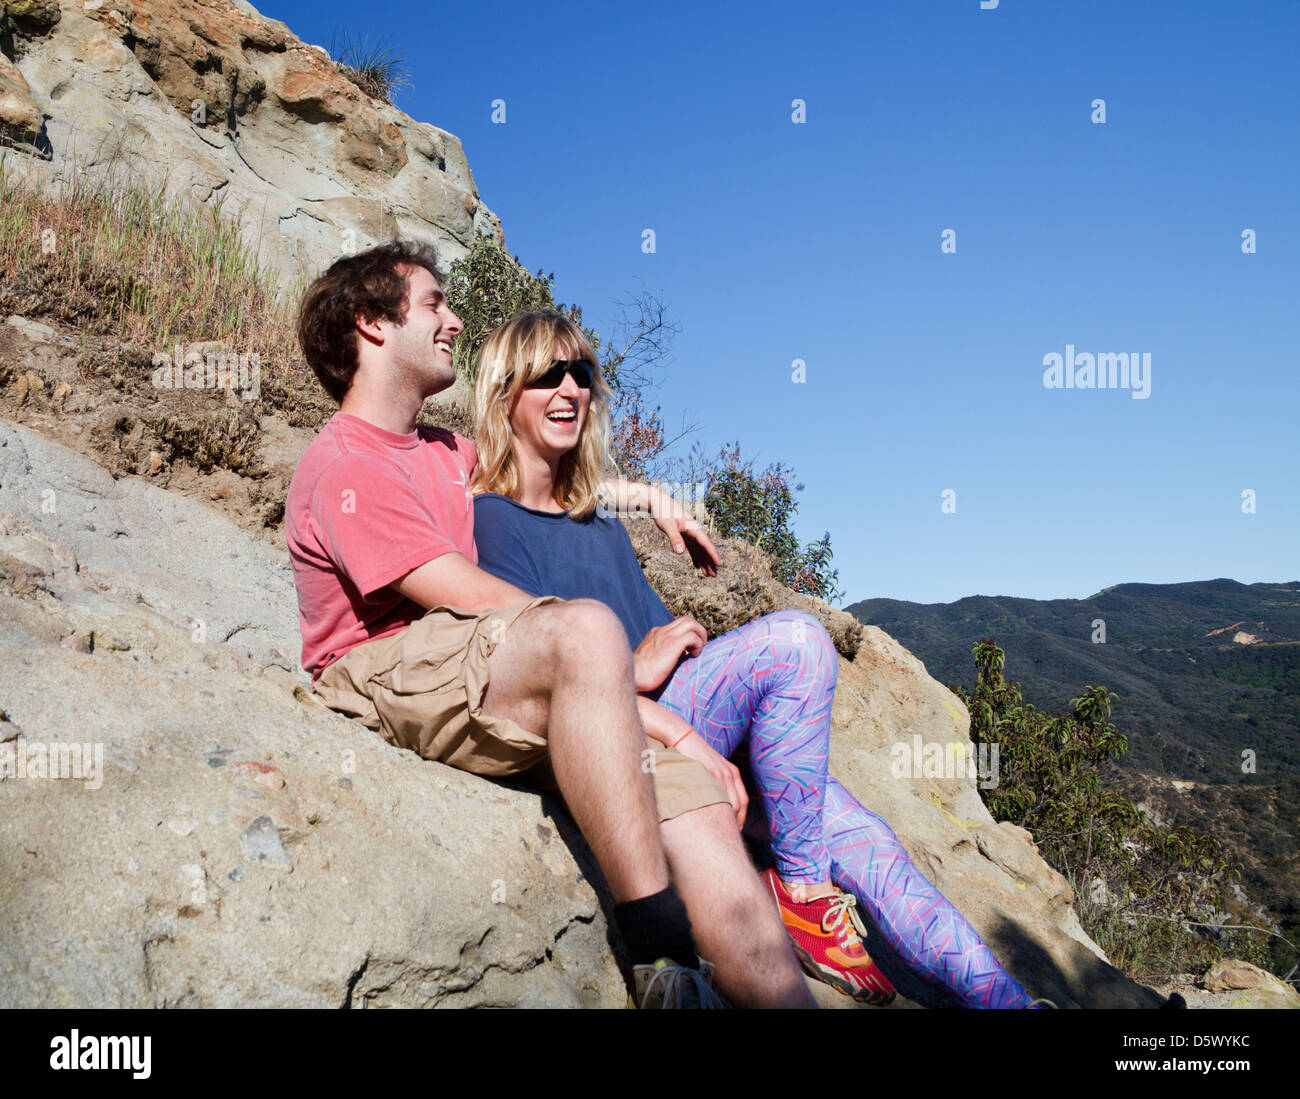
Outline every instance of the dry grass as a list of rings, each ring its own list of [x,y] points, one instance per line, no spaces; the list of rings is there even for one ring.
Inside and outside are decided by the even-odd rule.
[[[709,531],[722,556],[722,568],[715,578],[699,578],[688,558],[674,554],[649,518],[628,519],[625,524],[646,578],[674,616],[689,615],[701,623],[712,639],[769,613],[785,610],[801,610],[814,616],[824,624],[839,654],[852,661],[861,647],[864,628],[856,619],[821,600],[792,591],[773,578],[770,560],[764,552],[738,539],[720,537],[715,529]]]
[[[334,410],[298,353],[292,313],[303,282],[285,288],[276,272],[263,266],[241,238],[238,222],[224,213],[221,198],[204,208],[171,201],[163,184],[150,188],[120,176],[73,173],[71,182],[45,190],[16,178],[0,157],[0,311],[48,317],[96,335],[145,349],[131,366],[132,372],[148,371],[152,352],[171,352],[176,343],[220,342],[241,353],[258,354],[262,371],[262,403],[283,409],[291,422],[318,427]]]

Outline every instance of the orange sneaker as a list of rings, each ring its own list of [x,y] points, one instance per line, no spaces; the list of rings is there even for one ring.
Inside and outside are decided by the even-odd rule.
[[[857,1001],[880,1006],[888,1005],[895,997],[896,991],[865,950],[861,938],[865,931],[855,910],[856,897],[837,890],[834,895],[802,902],[794,900],[773,869],[763,873],[764,882],[776,902],[786,929],[791,937],[796,955],[807,972]]]

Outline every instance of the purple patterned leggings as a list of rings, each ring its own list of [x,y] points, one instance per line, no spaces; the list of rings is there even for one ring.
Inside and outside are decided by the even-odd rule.
[[[808,614],[790,611],[771,614],[709,642],[698,657],[685,659],[668,681],[658,701],[684,718],[719,753],[729,758],[746,740],[756,792],[745,831],[770,844],[778,875],[785,881],[810,883],[827,880],[856,896],[890,946],[916,973],[947,985],[969,1007],[1024,1008],[1032,998],[1004,969],[968,922],[916,868],[898,839],[883,819],[863,807],[828,771],[830,719],[838,665],[832,642],[821,623]]]

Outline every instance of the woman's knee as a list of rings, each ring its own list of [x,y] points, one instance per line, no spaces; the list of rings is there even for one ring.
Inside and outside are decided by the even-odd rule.
[[[783,641],[788,652],[801,664],[813,667],[820,667],[833,683],[837,677],[838,663],[833,642],[827,630],[820,620],[806,612],[794,610],[784,610],[767,615],[759,621],[763,622],[772,636]]]
[[[842,836],[849,837],[850,841],[856,843],[869,836],[874,843],[900,845],[896,835],[888,824],[882,817],[868,809],[834,777],[830,776],[825,787],[823,811],[828,845]]]

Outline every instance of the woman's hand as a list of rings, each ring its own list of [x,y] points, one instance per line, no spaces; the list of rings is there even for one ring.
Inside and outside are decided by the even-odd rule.
[[[678,752],[701,763],[710,774],[720,783],[736,814],[738,827],[742,827],[748,810],[748,797],[738,768],[712,748],[703,738],[693,731],[690,725],[676,713],[644,696],[638,696],[638,709],[646,735],[665,746],[674,746]]]
[[[675,499],[657,486],[611,478],[602,483],[607,498],[613,501],[614,514],[619,515],[643,513],[651,516],[676,553],[684,553],[689,549],[693,565],[700,570],[700,576],[715,576],[720,563],[720,555],[703,526]]]
[[[735,812],[738,829],[743,827],[747,815],[749,799],[738,768],[709,745],[702,736],[692,730],[676,746],[676,751],[701,763],[712,776],[719,781]]]
[[[697,656],[707,641],[707,634],[703,626],[689,616],[683,616],[664,626],[652,628],[634,651],[635,687],[638,692],[655,690],[668,679],[684,655]]]
[[[720,560],[718,552],[702,525],[672,496],[655,486],[648,486],[650,511],[655,523],[668,539],[674,551],[680,554],[689,549],[693,565],[700,570],[700,576],[716,576]]]

